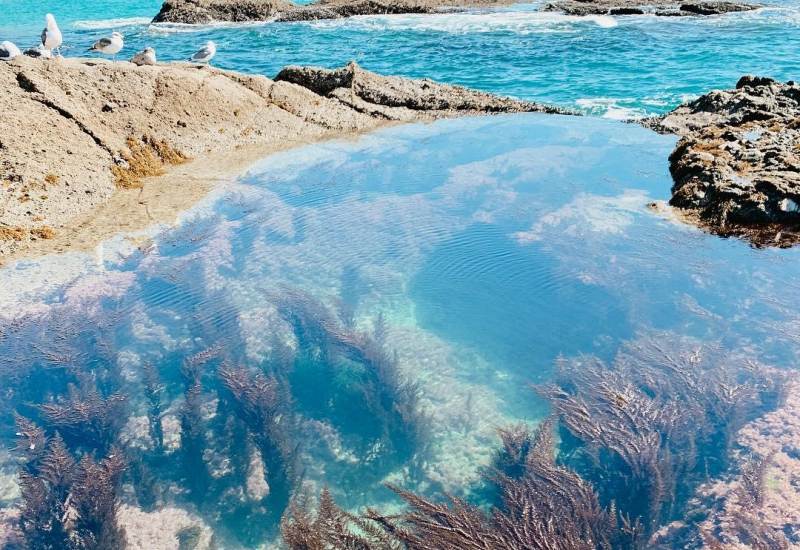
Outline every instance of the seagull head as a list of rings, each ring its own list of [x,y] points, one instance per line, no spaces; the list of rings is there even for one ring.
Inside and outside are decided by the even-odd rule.
[[[123,37],[123,36],[120,32],[116,32],[116,31],[111,33],[112,38],[117,38],[122,39]]]
[[[45,17],[48,29],[57,27],[55,18],[52,14],[48,13],[47,13]]]
[[[150,53],[154,54],[155,52],[154,48],[150,47],[146,47],[144,50],[145,53]]]
[[[206,46],[208,48],[214,50],[216,49],[216,45],[214,41],[207,41]]]

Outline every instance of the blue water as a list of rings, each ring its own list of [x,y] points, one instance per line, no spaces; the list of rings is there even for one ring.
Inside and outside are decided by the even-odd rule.
[[[715,345],[782,368],[796,363],[800,304],[798,250],[755,250],[742,242],[711,236],[647,207],[651,201],[667,199],[670,180],[666,160],[675,138],[616,121],[535,114],[464,119],[392,128],[354,140],[313,145],[268,157],[241,180],[224,185],[180,219],[177,228],[152,232],[147,240],[114,239],[92,254],[20,262],[0,273],[5,283],[0,318],[0,357],[5,357],[3,410],[29,410],[30,404],[63,391],[45,384],[66,356],[79,371],[101,373],[104,365],[117,365],[122,380],[99,378],[95,383],[123,389],[129,397],[132,417],[145,415],[140,372],[144,364],[156,365],[164,384],[164,417],[175,419],[184,398],[179,366],[189,357],[216,344],[232,349],[238,363],[254,369],[272,368],[285,345],[296,358],[306,353],[279,311],[285,296],[306,292],[358,333],[370,333],[380,317],[387,349],[396,354],[400,376],[420,386],[420,408],[429,414],[428,448],[416,474],[406,464],[367,461],[365,448],[376,431],[351,383],[358,373],[348,362],[323,382],[297,365],[290,375],[300,425],[295,432],[306,488],[314,492],[327,483],[341,503],[350,507],[396,505],[381,484],[388,480],[421,490],[442,490],[462,495],[474,487],[497,446],[495,428],[512,422],[540,420],[548,411],[529,385],[548,381],[558,358],[587,355],[609,360],[624,345]],[[225,532],[250,546],[257,539],[244,527],[225,522]],[[128,424],[122,439],[147,449],[147,437]],[[206,511],[206,522],[223,521]],[[170,500],[189,507],[179,494]]]
[[[619,119],[661,112],[710,89],[732,86],[743,73],[763,74],[786,80],[796,78],[800,72],[796,37],[800,20],[800,1],[776,0],[758,12],[708,18],[621,17],[607,21],[590,18],[582,19],[538,12],[535,3],[482,12],[428,16],[365,17],[344,21],[287,24],[193,27],[147,24],[160,8],[157,0],[90,2],[67,0],[57,4],[36,0],[0,0],[0,39],[10,39],[25,47],[36,44],[45,12],[53,11],[65,31],[65,55],[80,55],[97,38],[115,29],[126,33],[128,55],[147,45],[154,46],[163,60],[185,59],[202,43],[210,38],[221,44],[216,63],[222,67],[271,76],[287,64],[343,65],[353,58],[367,68],[384,73],[437,79],[523,98],[545,101]]]
[[[306,489],[313,493],[328,483],[339,502],[348,507],[373,506],[389,511],[398,504],[381,485],[388,480],[419,491],[470,494],[497,447],[496,427],[519,421],[540,421],[549,411],[529,385],[548,382],[559,359],[589,355],[608,361],[624,346],[716,346],[783,369],[795,366],[800,350],[799,250],[757,250],[738,240],[710,236],[648,204],[668,199],[671,183],[667,159],[676,139],[598,116],[515,115],[455,120],[391,128],[363,137],[308,146],[268,157],[238,181],[223,184],[171,226],[113,238],[93,251],[22,261],[0,270],[0,448],[13,448],[12,410],[36,416],[35,403],[57,400],[74,381],[129,395],[129,415],[121,438],[130,449],[151,449],[142,386],[144,365],[153,365],[161,377],[164,425],[176,432],[185,397],[180,368],[192,355],[220,344],[250,370],[284,369],[293,387],[298,424],[294,433]],[[753,13],[706,19],[580,18],[538,13],[532,4],[463,14],[358,18],[334,22],[193,27],[148,24],[159,2],[0,1],[0,38],[34,45],[46,10],[56,14],[65,32],[65,56],[81,55],[88,44],[113,28],[125,32],[128,52],[153,44],[162,60],[183,59],[208,38],[220,43],[217,66],[271,76],[287,63],[338,66],[352,59],[378,72],[425,77],[581,109],[589,114],[618,118],[662,112],[710,88],[730,86],[745,72],[787,79],[800,77],[796,38],[800,1],[782,2]],[[430,431],[421,461],[383,459],[376,433],[381,431],[355,382],[364,373],[352,358],[339,359],[331,377],[313,370],[330,351],[307,346],[281,313],[286,296],[312,296],[351,334],[380,333],[402,379],[417,384]],[[230,493],[215,494],[198,514],[223,537],[253,548],[265,535],[249,528],[266,522],[231,512]],[[159,467],[165,502],[195,510],[175,473],[181,452],[173,443]],[[219,436],[213,372],[202,377],[207,429]],[[228,480],[219,442],[211,441],[206,461]],[[2,487],[13,487],[16,463],[0,453]],[[0,493],[0,507],[16,503],[16,491]],[[228,458],[240,461],[246,445],[239,443]]]

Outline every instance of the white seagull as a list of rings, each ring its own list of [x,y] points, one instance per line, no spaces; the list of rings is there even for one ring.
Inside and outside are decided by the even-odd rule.
[[[116,54],[121,51],[124,45],[122,33],[117,32],[113,32],[110,37],[104,37],[93,44],[89,51],[97,51],[104,54],[113,56],[114,60],[116,58]]]
[[[216,53],[216,44],[212,41],[208,41],[205,46],[192,55],[192,57],[188,60],[191,62],[203,64],[208,64],[215,55]]]
[[[151,47],[147,47],[142,51],[137,53],[132,57],[130,61],[135,64],[140,66],[145,65],[156,65],[157,61],[155,50]]]
[[[62,43],[62,34],[53,15],[48,13],[46,16],[46,26],[41,35],[42,49],[50,51],[57,49],[60,56],[60,47]]]
[[[0,45],[0,60],[5,60],[7,61],[13,59],[18,56],[23,55],[19,49],[15,44],[9,41],[3,41]]]

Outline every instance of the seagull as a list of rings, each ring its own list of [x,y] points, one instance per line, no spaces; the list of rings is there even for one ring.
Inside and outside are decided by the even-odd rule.
[[[208,64],[215,55],[216,53],[216,44],[212,41],[208,41],[205,46],[192,55],[192,57],[188,60],[191,62],[203,64]]]
[[[9,41],[3,41],[0,45],[0,60],[5,60],[7,61],[13,59],[18,56],[23,55],[19,49],[15,44]]]
[[[52,53],[49,49],[45,49],[43,45],[39,45],[38,47],[26,49],[23,54],[30,57],[47,59],[52,58]]]
[[[113,32],[110,37],[104,37],[93,44],[89,51],[98,51],[103,54],[110,55],[115,59],[117,54],[123,47],[124,43],[122,34],[118,32]]]
[[[140,66],[145,65],[156,65],[157,61],[155,50],[151,47],[147,47],[142,51],[137,53],[131,58],[131,62],[135,64]]]
[[[42,48],[49,51],[56,49],[60,56],[60,47],[62,43],[62,34],[53,15],[49,13],[46,16],[46,26],[41,35]]]

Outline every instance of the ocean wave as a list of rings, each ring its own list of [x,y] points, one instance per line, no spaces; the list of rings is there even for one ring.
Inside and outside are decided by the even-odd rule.
[[[154,34],[200,33],[222,29],[231,29],[253,27],[259,27],[274,21],[272,20],[267,20],[263,21],[231,22],[216,22],[204,24],[168,23],[153,23],[148,26],[148,32]]]
[[[741,27],[748,25],[779,25],[784,27],[788,24],[794,26],[800,26],[800,9],[793,6],[765,6],[752,10],[708,16],[674,17],[661,17],[651,13],[640,15],[625,15],[622,20],[629,24],[638,25],[686,25],[709,26],[722,28]]]
[[[583,24],[606,28],[616,27],[618,23],[616,18],[603,15],[579,16],[565,15],[556,12],[527,11],[470,12],[432,14],[378,15],[358,16],[345,19],[318,21],[303,23],[321,29],[346,27],[360,30],[379,31],[392,30],[427,31],[462,34],[501,32],[512,32],[517,34],[554,33],[566,33],[577,32]]]
[[[636,102],[633,98],[618,98],[599,97],[595,98],[582,98],[575,101],[579,109],[592,115],[614,120],[629,120],[640,119],[652,114],[641,108],[624,104]]]
[[[81,29],[106,29],[144,25],[149,25],[152,19],[151,17],[132,17],[128,18],[121,18],[98,20],[81,20],[73,23],[74,28]]]

